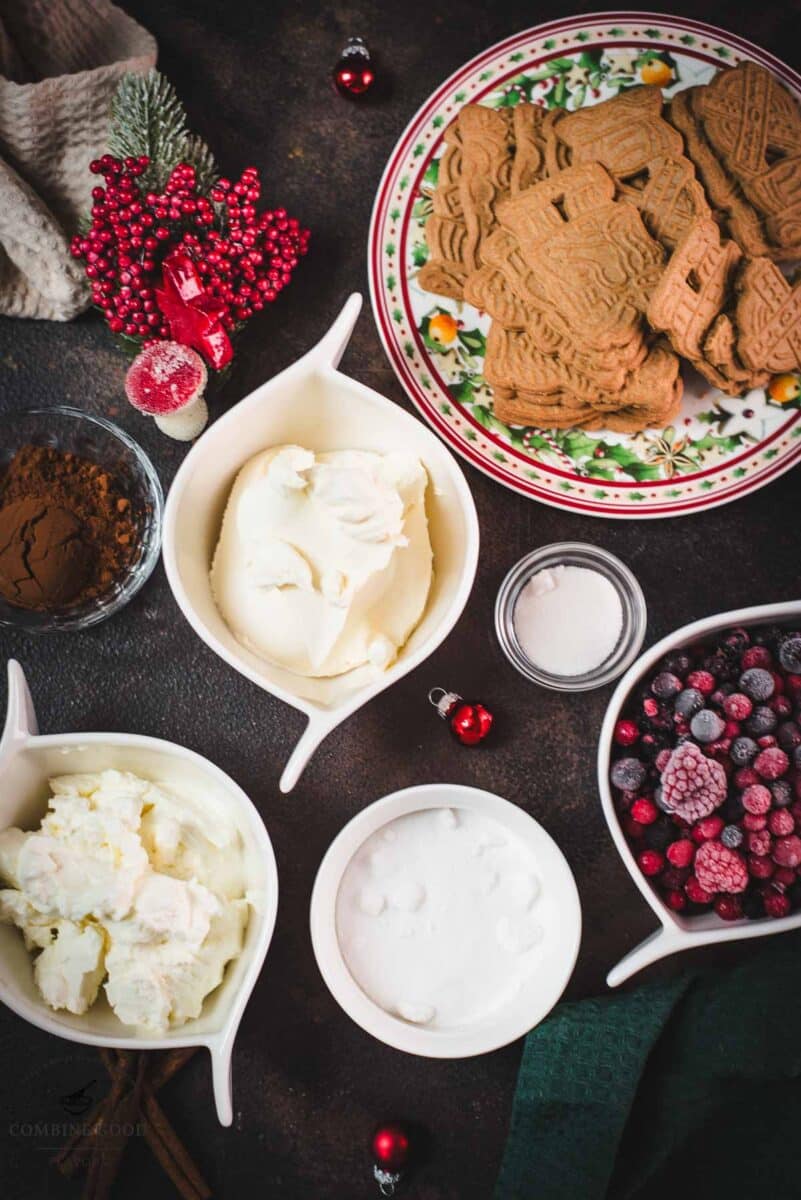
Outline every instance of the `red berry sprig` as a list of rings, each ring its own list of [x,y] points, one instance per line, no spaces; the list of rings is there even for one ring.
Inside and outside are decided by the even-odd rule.
[[[122,159],[107,154],[90,164],[91,171],[104,177],[105,185],[93,188],[90,230],[72,239],[71,255],[84,262],[93,297],[113,332],[148,343],[165,339],[181,340],[159,308],[157,290],[163,285],[162,266],[167,255],[179,250],[191,258],[204,287],[197,306],[211,310],[228,332],[276,299],[308,248],[309,233],[283,209],[256,211],[261,189],[257,168],[248,166],[235,183],[221,177],[206,196],[198,193],[195,168],[182,162],[174,168],[162,192],[143,192],[138,181],[150,164],[146,156]]]

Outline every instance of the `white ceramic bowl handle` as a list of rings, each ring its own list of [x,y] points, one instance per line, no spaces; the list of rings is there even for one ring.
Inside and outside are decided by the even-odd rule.
[[[279,787],[281,792],[285,794],[291,791],[294,787],[313,754],[319,745],[338,722],[328,720],[315,716],[311,716],[305,730],[296,744],[280,778]]]
[[[322,364],[337,368],[346,349],[362,307],[362,295],[356,292],[351,294],[329,330],[310,353]]]
[[[647,966],[684,948],[688,943],[679,931],[671,931],[663,927],[651,935],[626,955],[608,973],[606,981],[611,988],[617,986]]]
[[[209,1047],[212,1067],[212,1087],[218,1118],[221,1124],[227,1127],[231,1125],[233,1120],[232,1091],[232,1070],[231,1065],[233,1046],[233,1038],[227,1038],[219,1045],[213,1045]]]
[[[37,735],[38,727],[30,691],[21,665],[16,660],[10,659],[7,667],[8,688],[7,714],[0,744],[0,764],[4,762],[19,750],[30,737]]]

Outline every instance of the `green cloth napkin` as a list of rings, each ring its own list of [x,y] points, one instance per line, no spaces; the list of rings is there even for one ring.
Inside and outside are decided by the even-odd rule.
[[[594,999],[564,1004],[526,1038],[514,1103],[510,1132],[494,1200],[677,1200],[688,1196],[714,1200],[799,1200],[801,1187],[801,933],[773,937],[740,966],[724,971],[687,973],[676,979]]]

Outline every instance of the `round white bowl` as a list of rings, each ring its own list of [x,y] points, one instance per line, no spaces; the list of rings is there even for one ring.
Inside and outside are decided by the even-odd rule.
[[[252,393],[211,426],[189,452],[171,487],[165,511],[162,549],[167,576],[178,605],[198,635],[230,665],[266,691],[305,713],[309,720],[281,775],[280,790],[290,792],[318,744],[351,713],[418,665],[438,647],[459,618],[472,588],[478,560],[479,534],[475,505],[460,467],[441,441],[421,422],[384,397],[336,370],[362,306],[361,295],[353,294],[324,338],[302,358]],[[434,576],[424,615],[392,666],[378,675],[372,668],[360,668],[330,679],[308,679],[271,664],[243,647],[222,619],[212,596],[209,573],[226,503],[238,470],[259,451],[292,442],[318,452],[340,449],[359,449],[385,453],[402,449],[419,457],[429,476],[426,506],[434,558]]]
[[[118,1019],[102,993],[88,1012],[80,1016],[49,1008],[35,986],[32,959],[17,928],[0,924],[0,1000],[25,1020],[54,1035],[87,1045],[137,1050],[165,1050],[186,1046],[206,1046],[210,1052],[214,1095],[219,1120],[224,1126],[232,1123],[231,1059],[234,1041],[247,1001],[258,977],[271,939],[277,914],[278,882],[275,859],[269,836],[254,805],[232,779],[202,756],[175,744],[150,737],[113,733],[86,733],[39,735],[30,694],[20,664],[10,660],[8,670],[9,700],[5,726],[0,745],[0,827],[35,828],[47,809],[48,779],[57,774],[100,771],[111,768],[131,772],[150,780],[200,787],[227,808],[242,838],[249,893],[254,898],[241,954],[226,969],[221,985],[205,999],[201,1015],[160,1037],[136,1035]]]
[[[460,1058],[486,1053],[518,1039],[540,1022],[558,1001],[573,972],[581,937],[581,908],[573,875],[563,854],[548,833],[522,809],[492,793],[458,784],[428,784],[401,790],[374,802],[351,820],[333,841],[319,867],[312,894],[310,920],[313,949],[322,977],[337,1002],[356,1024],[379,1040],[402,1051],[432,1058]],[[450,1030],[427,1029],[390,1014],[368,997],[354,980],[343,957],[336,932],[336,903],[342,877],[354,854],[372,834],[400,816],[435,808],[467,809],[493,819],[519,838],[534,856],[544,895],[549,893],[560,920],[558,936],[547,939],[540,970],[525,983],[513,1004],[485,1021]]]
[[[782,918],[743,919],[736,921],[724,921],[713,912],[687,917],[668,909],[639,868],[621,827],[614,803],[609,777],[614,728],[633,689],[664,655],[730,627],[781,623],[801,618],[801,600],[739,609],[694,621],[662,639],[643,654],[620,681],[609,703],[600,734],[598,757],[598,782],[604,814],[615,844],[634,882],[660,922],[660,928],[622,959],[606,976],[609,987],[617,986],[646,966],[678,951],[707,944],[770,935],[801,927],[801,911]]]

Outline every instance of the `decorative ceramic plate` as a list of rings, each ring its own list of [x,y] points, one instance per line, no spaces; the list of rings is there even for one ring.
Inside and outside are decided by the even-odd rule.
[[[643,82],[662,84],[664,95],[711,79],[720,66],[750,59],[769,67],[801,101],[801,77],[770,54],[737,37],[700,22],[656,14],[628,12],[579,16],[538,26],[494,46],[455,73],[422,107],[399,140],[381,181],[373,213],[369,241],[369,275],[375,318],[394,369],[423,416],[455,450],[491,477],[517,491],[553,505],[605,517],[652,517],[677,515],[728,502],[764,485],[801,459],[801,376],[786,377],[734,400],[719,392],[687,368],[682,412],[672,426],[631,435],[507,426],[494,416],[491,391],[481,373],[489,317],[464,303],[431,295],[418,287],[417,272],[426,259],[425,225],[430,213],[445,129],[464,103],[480,102],[493,107],[513,106],[522,100],[571,110],[600,101]]]

